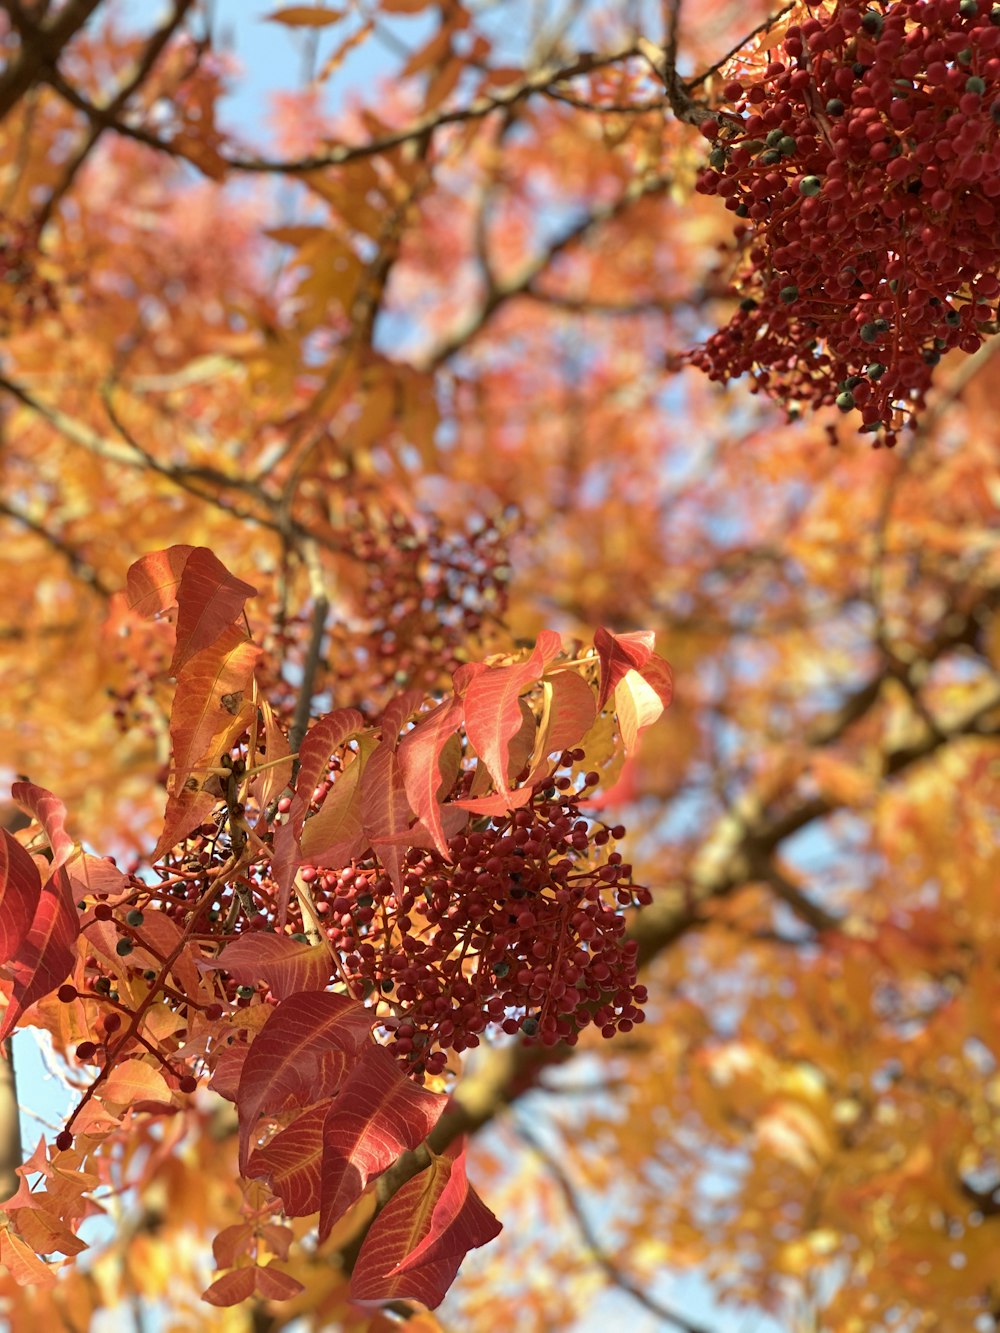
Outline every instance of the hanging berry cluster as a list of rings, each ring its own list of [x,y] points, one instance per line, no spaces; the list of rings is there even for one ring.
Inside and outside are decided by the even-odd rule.
[[[328,938],[340,953],[347,975],[392,1005],[393,1016],[383,1022],[393,1049],[419,1072],[440,1073],[446,1065],[445,1049],[461,1051],[479,1044],[480,1035],[488,1030],[523,1035],[530,1044],[575,1044],[580,1029],[594,1023],[607,1039],[642,1022],[646,989],[637,984],[637,944],[626,939],[625,909],[650,903],[650,890],[631,884],[632,868],[613,847],[625,833],[624,826],[609,827],[581,816],[580,799],[600,779],[592,772],[578,793],[565,775],[536,790],[529,806],[450,839],[448,862],[435,851],[409,850],[400,891],[375,861],[355,862],[339,871],[304,869]],[[578,749],[561,756],[561,767],[568,768],[584,756]]]
[[[746,374],[794,416],[803,404],[861,412],[862,429],[891,447],[903,425],[916,423],[940,356],[955,347],[972,354],[995,328],[1000,260],[1000,7],[986,0],[839,0],[789,27],[766,67],[734,68],[724,87],[725,108],[701,127],[714,146],[696,188],[721,198],[742,221],[735,230],[735,287],[743,299],[731,321],[689,357],[717,381]]]

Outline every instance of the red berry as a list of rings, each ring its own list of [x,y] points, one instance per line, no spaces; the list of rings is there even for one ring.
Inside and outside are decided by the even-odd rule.
[[[60,1151],[65,1151],[71,1148],[73,1143],[73,1134],[67,1130],[63,1130],[56,1136],[55,1143],[56,1148]]]
[[[76,987],[69,982],[60,986],[57,992],[57,998],[64,1003],[68,1003],[77,998],[78,993]]]

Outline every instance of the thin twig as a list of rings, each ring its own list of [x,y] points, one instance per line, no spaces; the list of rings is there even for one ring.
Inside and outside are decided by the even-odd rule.
[[[575,1223],[594,1261],[613,1285],[629,1296],[658,1319],[685,1333],[709,1333],[706,1325],[695,1323],[650,1295],[620,1268],[603,1247],[577,1195],[576,1190],[564,1168],[520,1120],[515,1127],[516,1134],[534,1153],[558,1187],[568,1211]]]

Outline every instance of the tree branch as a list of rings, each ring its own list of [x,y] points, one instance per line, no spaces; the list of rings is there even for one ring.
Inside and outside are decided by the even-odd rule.
[[[0,121],[4,118],[36,82],[53,70],[63,49],[99,6],[103,0],[70,0],[47,22],[36,25],[18,0],[5,0],[5,6],[21,38],[21,49],[17,59],[12,62],[0,77]]]
[[[707,1326],[695,1323],[651,1296],[619,1267],[603,1247],[583,1208],[568,1174],[554,1156],[548,1152],[523,1123],[519,1122],[514,1130],[539,1159],[559,1189],[565,1204],[595,1262],[611,1284],[629,1296],[657,1319],[685,1333],[709,1333]]]

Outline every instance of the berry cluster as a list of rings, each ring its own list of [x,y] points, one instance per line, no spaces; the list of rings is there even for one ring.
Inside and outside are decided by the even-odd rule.
[[[503,522],[485,523],[452,533],[438,518],[426,518],[417,523],[398,511],[381,524],[359,511],[350,518],[352,556],[362,561],[366,576],[351,618],[334,628],[330,654],[342,681],[356,681],[360,675],[371,683],[372,703],[381,707],[389,696],[404,687],[434,688],[448,683],[454,670],[464,661],[487,620],[501,621],[506,611],[509,574],[506,549],[507,535]]]
[[[447,689],[454,670],[483,644],[489,624],[501,624],[506,613],[510,573],[507,549],[513,518],[502,516],[455,531],[435,516],[412,519],[398,510],[385,517],[349,500],[338,518],[336,532],[349,551],[337,577],[338,604],[325,655],[335,673],[335,681],[356,687],[359,679],[365,680],[365,696],[354,701],[366,712],[378,713],[401,688]],[[273,664],[305,654],[311,619],[305,611],[265,639],[266,650],[258,674],[261,688],[281,716],[290,716],[298,692]]]
[[[594,1022],[607,1038],[642,1021],[646,989],[636,983],[636,945],[625,938],[624,909],[649,903],[650,890],[631,884],[631,867],[608,845],[625,834],[621,826],[608,828],[583,817],[568,778],[560,777],[555,784],[536,791],[530,806],[451,839],[449,863],[436,852],[413,849],[407,854],[401,895],[394,891],[388,876],[371,860],[334,872],[308,867],[301,874],[311,885],[318,911],[350,977],[377,992],[393,1011],[382,1022],[396,1050],[421,1071],[433,1074],[445,1068],[445,1048],[460,1051],[479,1044],[479,1034],[490,1027],[548,1045],[576,1042],[578,1030]]]
[[[714,145],[697,189],[720,197],[743,222],[735,230],[735,286],[743,299],[733,320],[688,357],[717,381],[745,374],[795,415],[802,404],[860,411],[864,430],[892,446],[903,423],[916,421],[941,355],[955,347],[972,354],[995,327],[995,304],[1000,288],[1000,7],[987,0],[838,0],[787,31],[765,66],[735,68],[723,91],[727,107],[701,127]]]

